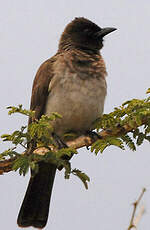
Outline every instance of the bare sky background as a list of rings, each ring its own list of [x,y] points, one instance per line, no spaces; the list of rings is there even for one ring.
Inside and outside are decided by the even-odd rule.
[[[0,75],[1,79],[0,90],[0,134],[11,132],[27,122],[23,116],[14,116],[8,117],[6,107],[10,105],[14,105],[23,104],[24,108],[29,108],[30,98],[33,79],[40,64],[45,60],[53,55],[57,51],[58,41],[64,28],[74,17],[83,16],[93,21],[102,27],[107,26],[119,28],[117,31],[107,36],[102,53],[106,63],[108,74],[107,80],[108,84],[108,93],[105,105],[105,113],[111,112],[113,108],[120,105],[126,100],[134,98],[144,98],[146,90],[150,87],[148,80],[150,73],[150,2],[146,0],[121,0],[111,0],[101,1],[97,0],[89,1],[77,1],[58,0],[54,1],[46,0],[7,0],[1,1],[0,14]],[[139,224],[139,229],[150,230],[150,157],[149,144],[145,142],[135,153],[127,149],[124,151],[111,147],[106,150],[103,155],[96,156],[85,149],[80,150],[80,154],[72,160],[73,166],[82,169],[92,178],[87,192],[81,183],[78,179],[73,177],[69,180],[64,180],[62,172],[58,173],[55,180],[50,210],[49,220],[45,229],[58,230],[94,229],[113,230],[127,229],[131,215],[132,209],[132,203],[137,198],[143,187],[148,188],[143,200],[146,210],[146,212]],[[16,221],[18,213],[27,185],[29,179],[29,175],[24,178],[15,173],[10,173],[0,177],[0,229],[4,229],[19,230]],[[7,144],[0,143],[1,151],[9,147]]]

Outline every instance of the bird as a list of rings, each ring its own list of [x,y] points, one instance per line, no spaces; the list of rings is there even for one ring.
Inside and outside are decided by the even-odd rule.
[[[114,27],[108,27],[102,28],[88,19],[83,17],[77,17],[70,22],[65,28],[60,38],[57,53],[52,57],[44,62],[37,71],[33,84],[30,108],[31,110],[35,111],[35,118],[38,119],[44,114],[49,116],[52,112],[56,112],[62,115],[62,119],[57,119],[52,122],[54,132],[64,141],[64,133],[73,132],[79,136],[93,130],[93,123],[103,112],[105,99],[107,92],[107,88],[106,77],[107,73],[104,61],[100,52],[103,46],[103,37],[116,30]],[[57,169],[55,165],[41,161],[39,163],[39,169],[36,174],[31,171],[31,177],[28,186],[18,217],[17,222],[20,227],[27,227],[32,226],[36,228],[44,228],[47,222],[49,211],[50,202],[55,174]],[[30,118],[29,120],[29,124],[33,122]]]

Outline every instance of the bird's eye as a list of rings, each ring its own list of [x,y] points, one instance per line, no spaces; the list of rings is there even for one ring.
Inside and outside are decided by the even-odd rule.
[[[88,33],[89,31],[88,27],[87,29],[86,27],[83,31],[83,32]]]
[[[89,35],[93,32],[88,28],[85,28],[83,31],[83,33],[87,34],[85,35]]]

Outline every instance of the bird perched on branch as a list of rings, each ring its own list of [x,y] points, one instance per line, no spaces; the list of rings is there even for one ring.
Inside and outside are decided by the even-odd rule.
[[[100,53],[100,50],[103,46],[103,40],[104,36],[116,30],[115,28],[101,28],[94,23],[87,19],[80,17],[81,18],[76,18],[70,23],[66,27],[60,38],[58,52],[54,56],[43,63],[40,67],[35,77],[33,85],[30,109],[35,111],[35,118],[38,119],[44,114],[49,115],[53,112],[56,112],[62,115],[62,119],[56,119],[53,123],[54,131],[59,137],[63,139],[63,135],[67,132],[74,132],[78,135],[83,134],[93,129],[93,123],[102,113],[107,89],[105,77],[107,75],[104,61]],[[39,170],[37,174],[33,176],[31,171],[31,177],[29,183],[19,214],[17,222],[20,227],[32,226],[38,228],[42,228],[46,225],[48,217],[51,194],[56,170],[56,166],[45,162],[39,162]],[[33,121],[30,120],[29,123]]]

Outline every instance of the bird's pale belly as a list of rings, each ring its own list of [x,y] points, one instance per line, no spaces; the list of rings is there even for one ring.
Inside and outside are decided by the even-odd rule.
[[[91,78],[87,80],[83,80],[79,78],[75,74],[74,78],[70,79],[66,78],[65,82],[59,81],[59,85],[57,81],[56,87],[51,88],[45,110],[45,114],[50,115],[51,112],[57,112],[62,115],[62,119],[57,119],[53,123],[54,131],[60,136],[67,132],[74,132],[78,134],[84,133],[84,132],[92,129],[92,123],[101,115],[103,111],[104,103],[106,92],[106,83],[104,78],[97,79],[95,78],[93,79]]]

